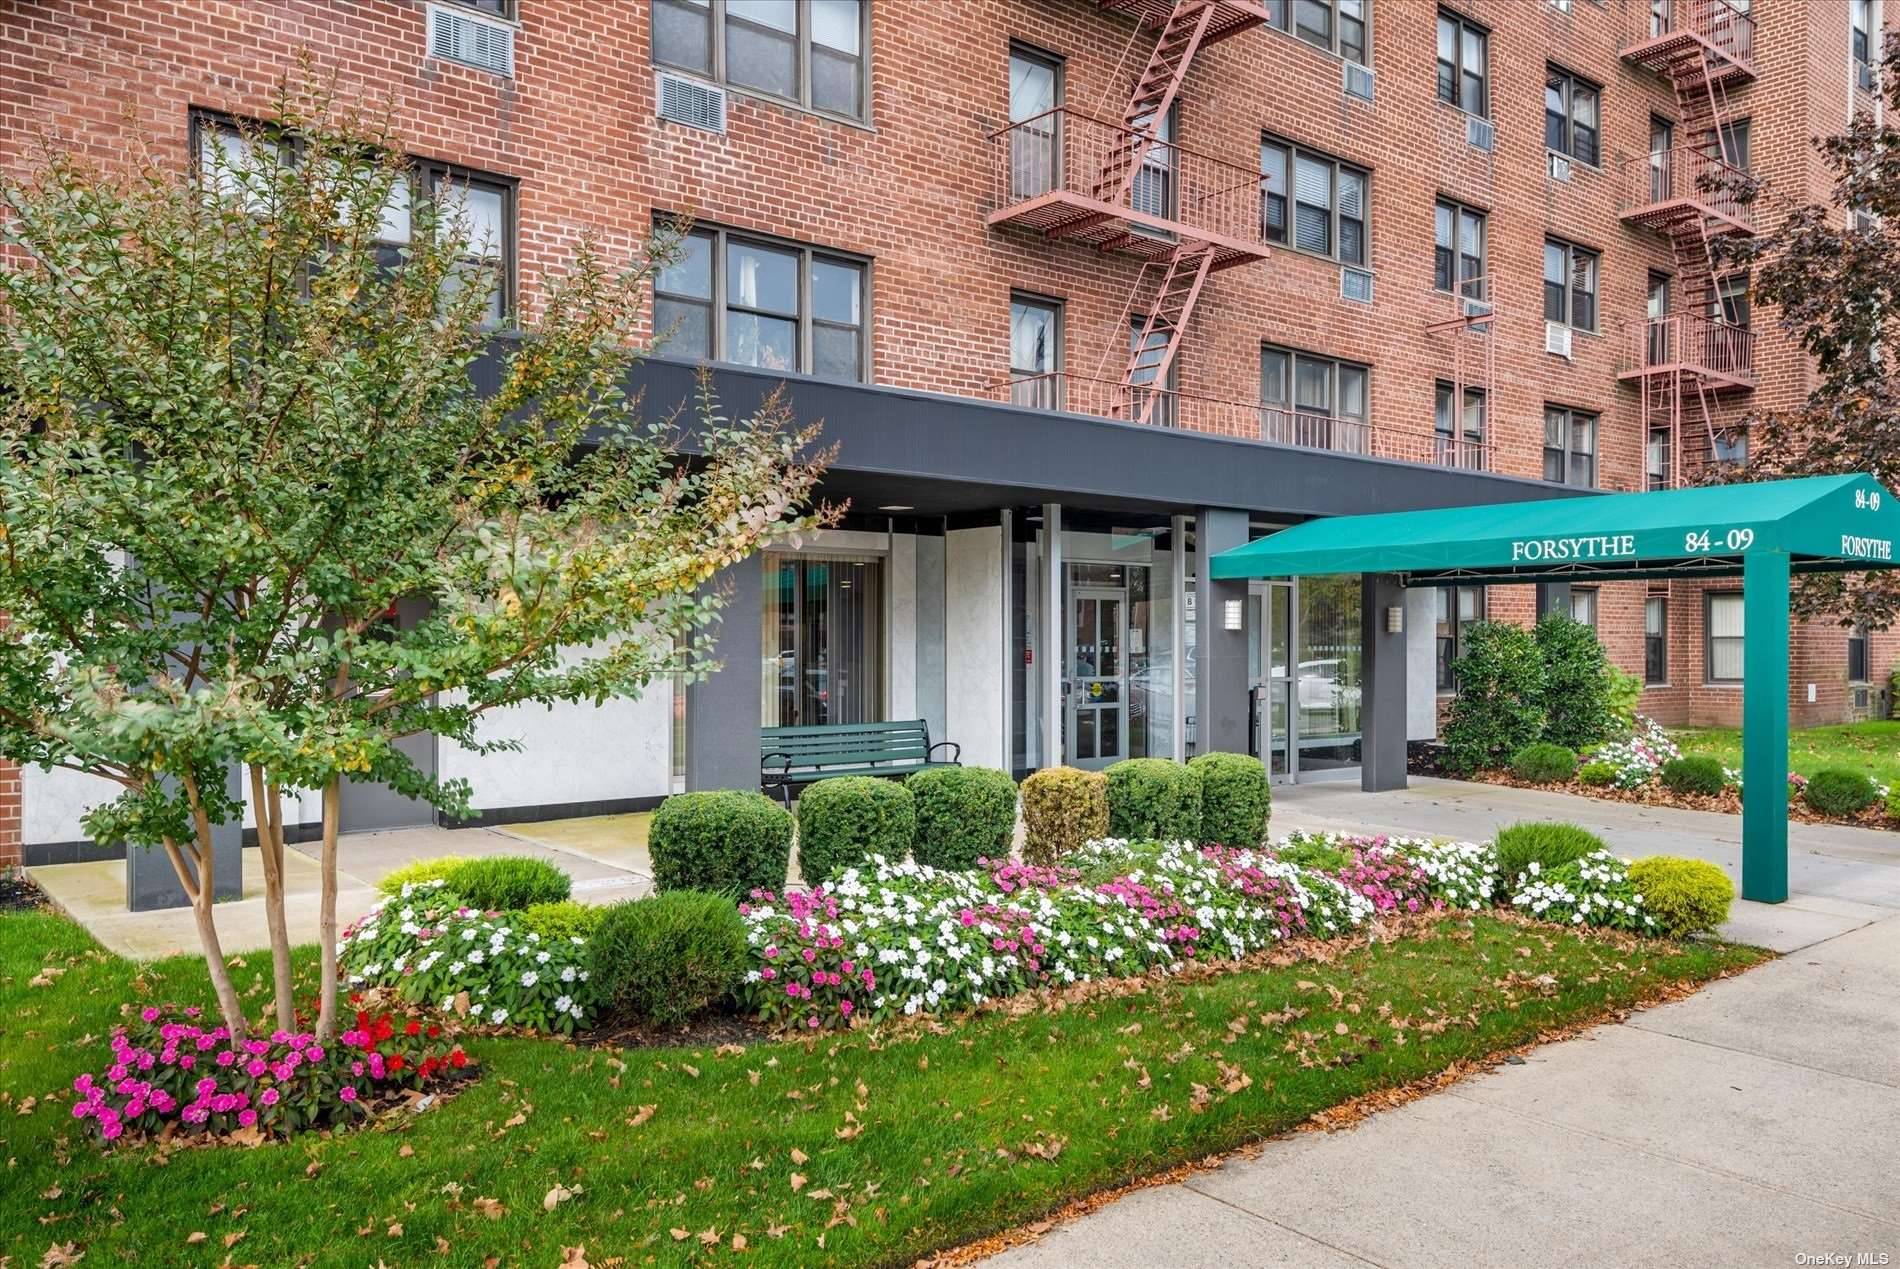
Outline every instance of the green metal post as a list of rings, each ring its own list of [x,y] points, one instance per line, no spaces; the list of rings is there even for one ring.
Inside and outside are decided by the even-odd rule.
[[[1787,899],[1788,831],[1789,554],[1781,550],[1761,550],[1744,556],[1743,812],[1742,897],[1776,904]]]

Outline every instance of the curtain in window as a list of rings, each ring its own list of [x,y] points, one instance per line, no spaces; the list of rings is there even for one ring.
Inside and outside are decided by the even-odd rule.
[[[1332,255],[1332,189],[1334,168],[1332,164],[1313,160],[1301,155],[1295,159],[1294,188],[1296,202],[1295,219],[1295,245],[1301,249],[1325,255]]]
[[[1709,677],[1714,680],[1739,681],[1743,678],[1744,656],[1743,596],[1739,594],[1715,594],[1708,597],[1708,647]]]

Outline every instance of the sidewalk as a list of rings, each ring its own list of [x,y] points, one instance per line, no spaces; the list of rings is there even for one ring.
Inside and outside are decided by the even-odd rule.
[[[1738,903],[1729,933],[1791,954],[1691,997],[1594,1030],[1335,1134],[1300,1134],[1178,1184],[1140,1191],[992,1261],[999,1266],[1519,1266],[1553,1264],[1788,1266],[1799,1253],[1886,1253],[1900,1264],[1900,968],[1900,839],[1875,831],[1792,825],[1791,903],[1775,907]],[[1565,818],[1599,830],[1620,854],[1676,853],[1709,858],[1735,872],[1740,826],[1729,817],[1457,782],[1420,781],[1408,792],[1368,795],[1339,784],[1295,788],[1276,798],[1272,828],[1323,827],[1483,836],[1518,818]]]

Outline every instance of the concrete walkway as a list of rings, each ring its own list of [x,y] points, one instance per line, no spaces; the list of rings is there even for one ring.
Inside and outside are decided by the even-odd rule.
[[[1774,907],[1740,903],[1727,933],[1789,952],[1780,960],[1618,1025],[1601,1027],[1336,1134],[1299,1135],[1176,1185],[1143,1190],[993,1260],[1000,1266],[1521,1266],[1553,1264],[1788,1266],[1802,1253],[1871,1253],[1870,1264],[1900,1263],[1900,899],[1900,836],[1868,830],[1792,825],[1791,903]],[[1736,872],[1740,823],[1733,818],[1458,782],[1420,781],[1408,792],[1368,795],[1341,785],[1304,786],[1275,797],[1274,832],[1300,827],[1425,832],[1481,839],[1516,818],[1561,818],[1598,829],[1621,854],[1675,853],[1708,858]]]

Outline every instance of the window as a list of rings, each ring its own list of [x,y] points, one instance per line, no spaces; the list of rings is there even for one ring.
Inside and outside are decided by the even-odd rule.
[[[1371,0],[1265,0],[1269,24],[1279,30],[1290,33],[1321,49],[1336,53],[1344,59],[1363,65],[1368,64],[1368,8]]]
[[[883,721],[885,714],[883,638],[884,561],[881,556],[765,553],[762,607],[763,664],[761,714],[764,725],[829,725]]]
[[[1573,586],[1570,593],[1570,615],[1573,620],[1594,629],[1597,625],[1598,599],[1598,591],[1594,588],[1579,587]]]
[[[1439,692],[1455,691],[1456,684],[1453,666],[1464,650],[1465,629],[1472,623],[1483,619],[1485,611],[1485,590],[1480,586],[1436,587],[1437,611],[1436,634],[1436,687]]]
[[[696,229],[683,240],[681,256],[658,274],[655,285],[655,331],[672,332],[665,350],[678,356],[814,374],[820,377],[862,381],[868,378],[865,263],[795,244],[752,239],[712,228]]]
[[[1726,275],[1717,281],[1717,315],[1722,320],[1743,329],[1749,328],[1752,316],[1749,292],[1749,279],[1746,272]]]
[[[1486,298],[1486,214],[1440,198],[1435,207],[1434,288],[1449,293],[1455,289],[1466,298],[1481,300]]]
[[[1369,370],[1366,366],[1277,347],[1264,347],[1261,356],[1262,438],[1274,442],[1353,453],[1369,453]]]
[[[1545,414],[1544,479],[1576,487],[1591,488],[1596,487],[1597,467],[1596,460],[1597,416],[1565,407],[1546,406]]]
[[[1648,278],[1646,314],[1649,324],[1647,335],[1647,362],[1651,365],[1668,364],[1671,360],[1671,334],[1668,323],[1662,319],[1668,318],[1670,310],[1671,279],[1668,275],[1651,273]]]
[[[1598,253],[1556,240],[1546,240],[1544,252],[1544,316],[1547,321],[1568,325],[1575,329],[1590,332],[1596,330],[1598,285]]]
[[[1014,294],[1011,301],[1011,330],[1010,369],[1012,384],[1012,400],[1015,404],[1047,409],[1060,408],[1061,332],[1061,306],[1058,302]]]
[[[1012,201],[1021,201],[1056,189],[1061,179],[1059,116],[1055,112],[1062,102],[1062,67],[1059,61],[1025,49],[1012,47],[1009,59],[1010,156]]]
[[[1548,149],[1591,166],[1597,166],[1600,161],[1600,88],[1555,66],[1548,66],[1546,80],[1546,143]]]
[[[1744,667],[1744,601],[1741,592],[1706,592],[1705,597],[1705,679],[1712,683],[1738,683],[1742,680]]]
[[[1648,435],[1646,449],[1646,486],[1651,491],[1669,488],[1670,480],[1671,452],[1670,433],[1667,428],[1652,428]]]
[[[1263,196],[1263,228],[1266,239],[1287,244],[1298,250],[1330,258],[1355,267],[1365,267],[1368,260],[1368,174],[1363,170],[1285,142],[1268,139],[1261,144],[1261,171],[1266,180]]]
[[[1481,470],[1484,466],[1484,443],[1486,412],[1486,398],[1482,389],[1465,386],[1462,415],[1454,421],[1453,401],[1455,392],[1453,384],[1441,381],[1436,384],[1434,425],[1437,461],[1442,465]]]
[[[1461,16],[1442,9],[1438,15],[1437,38],[1437,94],[1438,98],[1474,115],[1488,118],[1488,32]]]
[[[1713,439],[1712,456],[1715,463],[1725,465],[1742,465],[1746,463],[1748,446],[1746,433],[1740,430],[1718,431]]]
[[[517,0],[453,0],[453,2],[504,20],[513,21],[517,16]]]
[[[775,97],[807,109],[860,120],[867,119],[868,0],[653,0],[653,59],[731,86]]]
[[[1673,173],[1670,154],[1674,147],[1674,125],[1672,121],[1652,115],[1650,126],[1649,157],[1649,198],[1652,203],[1662,202],[1672,197]]]
[[[1847,641],[1847,673],[1848,681],[1856,684],[1867,683],[1869,679],[1870,647],[1870,629],[1864,622],[1851,627]]]
[[[1668,680],[1667,649],[1667,597],[1660,595],[1646,596],[1644,615],[1644,681],[1648,684],[1666,684]]]
[[[1152,330],[1148,330],[1148,318],[1144,315],[1131,315],[1129,347],[1132,368],[1129,381],[1133,390],[1131,404],[1133,418],[1139,421],[1145,412],[1147,422],[1163,426],[1175,426],[1178,420],[1176,408],[1179,371],[1178,360],[1169,360],[1165,379],[1159,378],[1160,364],[1173,334],[1173,328],[1163,322],[1156,322]],[[1140,365],[1134,365],[1138,352]]]
[[[1874,88],[1872,0],[1851,0],[1851,50],[1856,86],[1870,91]]]
[[[1720,125],[1719,142],[1722,148],[1721,157],[1740,171],[1747,172],[1750,167],[1750,120],[1745,118]]]

